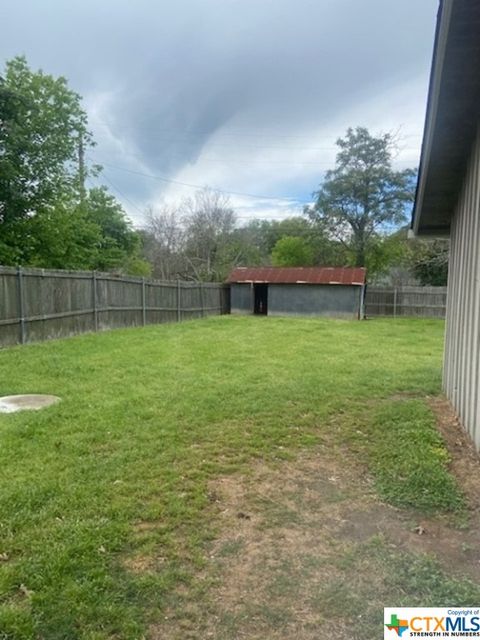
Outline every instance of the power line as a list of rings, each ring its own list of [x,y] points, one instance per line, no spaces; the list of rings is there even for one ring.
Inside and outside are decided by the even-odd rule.
[[[106,176],[105,171],[104,173],[103,171],[102,176],[113,189],[127,202],[136,210],[143,216],[146,213],[142,210],[127,196]]]
[[[236,220],[244,222],[257,221],[263,221],[272,222],[285,220],[292,217],[300,217],[300,215],[291,210],[281,210],[274,213],[267,213],[260,210],[257,214],[245,215],[235,215]],[[110,180],[106,176],[104,172],[102,176],[111,187],[126,201],[144,217],[146,212],[142,210],[130,199]],[[87,180],[94,188],[95,184],[91,178],[87,178]],[[292,201],[292,205],[297,204]]]
[[[228,164],[238,164],[250,166],[285,166],[289,167],[297,165],[315,166],[321,168],[331,167],[334,162],[306,162],[291,160],[293,161],[266,161],[253,159],[253,160],[235,160],[228,159]],[[199,161],[225,165],[226,161],[225,158],[206,157],[200,155],[198,159]],[[143,160],[145,156],[140,154],[122,151],[122,155],[138,159]],[[185,156],[178,153],[173,153],[169,152],[169,157],[174,157],[189,162],[185,158]]]
[[[269,196],[261,194],[254,194],[245,192],[229,191],[221,189],[212,186],[212,190],[227,195],[232,195],[248,197],[258,199],[264,199],[272,201],[279,200],[286,201],[295,204],[305,204],[308,202],[291,197],[281,196]],[[202,190],[206,185],[201,185],[183,182],[163,177],[164,176],[157,176],[133,170],[104,163],[108,167],[118,170],[127,172],[132,174],[157,180],[167,183]]]

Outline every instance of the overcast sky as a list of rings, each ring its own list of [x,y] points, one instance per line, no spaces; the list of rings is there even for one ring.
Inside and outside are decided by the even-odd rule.
[[[335,141],[350,126],[365,125],[374,133],[400,131],[402,149],[395,162],[399,168],[418,165],[438,0],[180,0],[4,0],[0,5],[0,57],[2,61],[23,53],[32,68],[67,77],[70,86],[82,95],[98,147],[89,156],[104,167],[102,181],[117,196],[136,225],[142,224],[142,213],[148,205],[156,208],[195,192],[189,185],[207,185],[229,192],[242,222],[255,217],[281,218],[301,210],[335,159]]]

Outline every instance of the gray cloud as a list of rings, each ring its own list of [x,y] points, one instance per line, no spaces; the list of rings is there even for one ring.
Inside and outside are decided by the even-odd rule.
[[[414,145],[418,147],[432,44],[437,0],[195,0],[168,2],[109,0],[101,1],[25,0],[1,5],[0,21],[3,25],[0,55],[5,59],[24,52],[31,65],[68,78],[71,86],[84,95],[99,144],[95,156],[105,163],[155,175],[200,183],[220,179],[215,185],[233,191],[264,191],[274,195],[317,186],[321,168],[331,161],[333,140],[342,133],[341,125],[371,124],[378,127],[404,125]],[[139,208],[171,191],[165,184],[109,168],[108,175]],[[389,95],[383,117],[377,107]],[[317,161],[317,170],[305,168]],[[132,215],[139,215],[124,201]]]

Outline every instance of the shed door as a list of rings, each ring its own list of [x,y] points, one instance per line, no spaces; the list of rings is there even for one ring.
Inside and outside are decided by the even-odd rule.
[[[268,311],[268,284],[254,284],[254,314],[267,315]]]

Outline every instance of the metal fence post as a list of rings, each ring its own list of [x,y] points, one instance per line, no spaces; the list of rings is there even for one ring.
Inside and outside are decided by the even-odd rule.
[[[96,271],[92,271],[92,301],[93,305],[94,323],[94,331],[98,331],[98,318],[97,295],[97,280]]]
[[[24,286],[23,275],[23,271],[21,267],[17,267],[17,272],[18,294],[18,304],[20,327],[20,334],[21,344],[25,344],[26,340],[26,328],[25,309]]]
[[[147,325],[146,324],[146,288],[145,277],[142,277],[142,318],[143,326]]]
[[[397,315],[397,287],[395,287],[394,290],[394,302],[393,315],[395,319]]]
[[[179,279],[177,279],[177,322],[181,322],[181,283]]]

